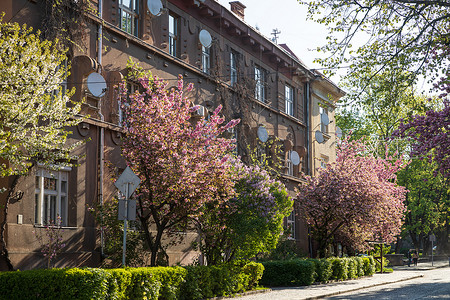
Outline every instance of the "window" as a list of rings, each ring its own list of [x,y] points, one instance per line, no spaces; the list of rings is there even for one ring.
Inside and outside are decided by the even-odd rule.
[[[138,26],[139,0],[119,0],[120,16],[120,28],[124,31],[135,36],[138,36]]]
[[[62,70],[64,72],[61,84],[60,84],[62,95],[64,95],[68,88],[67,78],[68,74],[68,59],[65,59],[57,68],[56,72],[58,73]],[[59,87],[58,89],[55,89],[52,93],[52,95],[56,96],[59,95],[60,91]]]
[[[238,134],[237,127],[232,127],[234,128],[228,128],[227,130],[230,138],[234,140],[233,144],[235,148],[232,151],[232,153],[236,156],[238,156]]]
[[[295,115],[294,114],[293,103],[294,105],[293,92],[293,87],[286,85],[285,88],[285,113],[291,116]]]
[[[320,122],[321,126],[320,126],[322,134],[323,133],[327,133],[328,131],[328,123],[326,126],[325,123],[323,123],[322,118],[322,114],[327,115],[328,115],[328,113],[327,109],[323,108],[324,107],[319,107],[320,118]]]
[[[289,216],[287,218],[287,226],[290,231],[290,235],[289,235],[288,239],[294,240],[296,239],[295,216],[295,211],[293,210]]]
[[[287,171],[287,175],[289,175],[293,176],[294,172],[293,171],[293,164],[291,159],[291,155],[292,151],[288,151],[287,154],[286,163]]]
[[[58,216],[61,216],[61,226],[67,226],[68,196],[68,170],[60,171],[53,171],[40,169],[36,171],[35,184],[35,224],[42,225],[52,222],[56,222]]]
[[[233,86],[234,86],[237,81],[237,53],[233,51],[231,52],[230,53],[230,85]]]
[[[178,19],[175,15],[169,14],[169,54],[174,55],[172,56],[177,56],[177,50],[178,32]]]
[[[320,167],[326,169],[328,162],[328,157],[324,156],[321,156],[320,161]]]
[[[202,71],[205,73],[210,74],[211,60],[211,47],[206,47],[202,46]]]
[[[128,93],[127,102],[122,105],[124,105],[128,106],[130,102],[130,98],[129,96],[133,94],[137,91],[139,91],[139,85],[133,82],[127,82],[127,91]],[[120,100],[118,103],[118,117],[119,126],[123,126],[125,121],[125,116],[123,110],[122,111]]]
[[[256,65],[254,69],[255,75],[256,88],[255,91],[255,98],[260,101],[263,102],[265,101],[265,97],[266,97],[265,93],[266,77],[266,71],[261,67]]]

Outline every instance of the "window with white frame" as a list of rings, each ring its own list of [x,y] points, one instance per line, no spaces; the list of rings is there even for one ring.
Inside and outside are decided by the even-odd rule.
[[[42,225],[57,222],[58,215],[61,219],[61,226],[67,226],[68,206],[68,172],[71,168],[67,168],[60,171],[52,171],[44,169],[37,169],[35,176],[35,225]]]
[[[211,60],[211,47],[208,47],[202,46],[202,71],[205,73],[210,74]]]
[[[131,82],[127,82],[127,92],[128,98],[126,103],[124,103],[122,104],[128,106],[129,104],[130,98],[129,96],[133,94],[137,91],[139,90],[139,86],[137,83]],[[124,126],[125,118],[125,117],[124,113],[122,109],[120,100],[119,99],[118,106],[118,122],[119,126]]]
[[[285,88],[285,113],[291,116],[295,115],[294,114],[294,99],[293,95],[294,91],[292,86],[286,85]]]
[[[321,168],[326,169],[328,162],[328,157],[324,156],[321,156],[320,161],[320,166]]]
[[[322,122],[322,114],[328,115],[328,112],[326,108],[320,107],[319,108],[319,112],[320,116],[319,114],[320,120],[320,128],[322,133],[327,133],[328,131],[328,125],[324,125],[326,124]]]
[[[292,151],[288,151],[287,154],[286,161],[287,175],[289,175],[293,176],[294,174],[293,170],[294,168],[291,158],[291,155]]]
[[[173,56],[177,56],[177,52],[178,34],[178,17],[172,14],[169,14],[169,54]]]
[[[296,238],[295,218],[295,211],[293,210],[289,216],[287,218],[287,226],[290,231],[290,235],[289,235],[288,239],[295,240]]]
[[[61,63],[57,68],[57,72],[59,72],[62,68],[64,71],[64,78],[62,78],[62,83],[61,81],[60,88],[62,89],[59,89],[59,87],[52,92],[52,95],[57,96],[61,90],[63,96],[67,90],[68,86],[67,81],[68,61],[66,58],[65,60],[61,62]]]
[[[139,0],[119,0],[120,18],[120,28],[124,31],[135,36],[138,36],[138,31],[139,9]]]
[[[261,67],[257,65],[255,65],[254,69],[254,73],[255,77],[254,77],[256,85],[255,90],[255,98],[261,102],[265,102],[266,94],[266,71]]]
[[[237,53],[233,51],[231,51],[230,54],[230,85],[233,86],[236,84],[237,80]]]

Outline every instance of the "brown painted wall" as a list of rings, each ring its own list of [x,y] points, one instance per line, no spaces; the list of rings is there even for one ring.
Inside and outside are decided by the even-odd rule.
[[[183,74],[185,82],[194,82],[194,90],[187,95],[194,103],[203,105],[212,112],[218,104],[224,104],[224,111],[229,119],[236,117],[239,112],[235,108],[245,100],[253,118],[241,126],[239,132],[253,132],[261,124],[265,124],[269,134],[291,142],[288,150],[298,150],[305,145],[309,127],[305,118],[306,104],[304,83],[312,78],[304,66],[285,51],[262,36],[216,2],[209,0],[197,7],[193,1],[170,0],[164,2],[168,10],[158,17],[151,16],[147,11],[145,1],[140,1],[139,36],[135,38],[119,29],[119,0],[104,0],[102,63],[97,63],[97,21],[93,17],[86,24],[86,33],[73,50],[71,77],[67,80],[70,86],[76,88],[74,101],[84,101],[83,112],[91,117],[73,129],[72,141],[85,140],[87,141],[73,152],[80,156],[77,166],[69,172],[69,212],[68,227],[64,229],[64,237],[69,247],[57,262],[57,266],[95,265],[100,261],[98,232],[94,219],[87,210],[87,206],[92,206],[99,201],[98,186],[99,144],[100,127],[104,128],[105,154],[105,163],[117,168],[115,172],[105,166],[104,187],[104,200],[112,199],[118,193],[112,183],[117,171],[126,167],[120,152],[120,127],[118,127],[118,106],[113,86],[119,82],[125,74],[126,63],[129,57],[154,74],[169,81],[169,86],[175,85],[178,74]],[[44,266],[33,230],[42,230],[33,226],[34,210],[34,175],[23,178],[18,188],[25,192],[23,199],[17,203],[11,204],[7,222],[7,241],[11,259],[15,267],[25,269]],[[230,51],[239,52],[239,82],[252,82],[255,64],[267,70],[267,101],[263,104],[254,99],[245,99],[240,91],[230,85]],[[6,12],[4,19],[25,23],[39,27],[41,16],[41,3],[27,0],[5,0],[0,5],[0,9]],[[201,29],[207,29],[213,37],[212,56],[212,76],[201,72],[201,46],[197,37]],[[108,88],[106,95],[99,100],[86,92],[85,80],[91,72],[101,72],[107,82]],[[178,42],[178,58],[168,55],[168,11],[173,13],[179,17],[180,38]],[[196,238],[195,234],[189,233],[185,243],[169,250],[171,263],[192,261],[198,254],[190,250],[189,243]],[[294,117],[285,115],[284,87],[287,83],[294,88]],[[308,252],[307,228],[299,216],[297,226],[297,243],[304,252]],[[304,164],[294,168],[294,177],[287,176],[285,180],[292,196],[294,188],[300,181],[297,176],[306,169]],[[23,225],[17,224],[17,214],[23,214]],[[250,98],[255,94],[250,83]],[[256,140],[249,140],[245,143],[254,144]],[[6,180],[0,178],[4,186]]]

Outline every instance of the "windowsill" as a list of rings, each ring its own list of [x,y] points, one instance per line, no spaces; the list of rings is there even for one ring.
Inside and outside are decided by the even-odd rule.
[[[305,182],[305,180],[301,178],[291,175],[283,174],[281,174],[281,178],[282,176],[283,178],[298,182],[299,183]]]
[[[283,116],[296,122],[297,123],[302,123],[303,125],[303,122],[297,118],[295,116],[291,115],[288,114],[283,111],[279,110],[278,112]]]
[[[78,227],[64,226],[59,227],[57,228],[72,230],[78,229]],[[46,228],[47,226],[48,225],[33,224],[33,227],[38,228]]]

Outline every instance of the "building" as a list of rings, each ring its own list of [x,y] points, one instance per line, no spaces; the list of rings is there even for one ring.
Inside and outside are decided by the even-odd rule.
[[[334,122],[320,128],[325,141],[317,143],[315,133],[321,126],[320,112],[333,120],[335,103],[343,94],[339,88],[320,74],[307,68],[286,45],[277,45],[245,22],[245,6],[239,1],[231,2],[230,10],[212,0],[86,0],[90,5],[89,14],[75,14],[75,23],[83,27],[70,53],[72,69],[67,85],[76,88],[75,101],[87,98],[82,111],[91,117],[75,128],[71,137],[73,141],[84,139],[88,141],[75,151],[81,155],[76,167],[55,172],[37,168],[31,176],[21,179],[17,188],[24,192],[22,199],[8,205],[8,210],[1,213],[9,258],[14,268],[22,270],[42,266],[42,260],[34,232],[42,227],[49,218],[58,214],[63,217],[64,237],[68,246],[58,260],[56,266],[70,266],[97,265],[101,259],[101,241],[94,218],[88,211],[88,207],[118,195],[111,179],[126,166],[120,154],[121,130],[119,124],[121,114],[113,87],[126,75],[126,63],[129,57],[157,76],[175,84],[178,74],[183,74],[185,82],[194,82],[194,89],[190,95],[195,103],[202,106],[197,112],[198,117],[205,117],[221,103],[226,118],[241,118],[240,126],[231,134],[238,139],[238,153],[246,158],[248,145],[261,151],[271,151],[260,141],[279,139],[282,146],[283,178],[293,196],[295,186],[301,182],[301,174],[313,174],[318,166],[334,160],[335,150]],[[73,25],[73,19],[50,12],[43,4],[56,1],[6,0],[0,4],[0,8],[5,14],[4,20],[27,24],[36,28],[47,28],[49,15],[60,21],[62,27]],[[292,237],[304,253],[309,253],[308,231],[303,221],[293,213],[286,221],[293,229]],[[189,248],[189,243],[197,237],[191,232],[183,245],[169,249],[170,263],[189,263],[198,255]],[[108,89],[97,94],[90,92],[86,82],[89,75],[96,72],[102,74]],[[83,2],[62,1],[60,13],[68,13],[70,4]],[[129,81],[130,89],[139,88],[135,82]],[[2,179],[4,186],[8,185],[7,179]],[[0,195],[1,201],[5,201],[4,195]],[[114,166],[106,169],[105,164]]]

